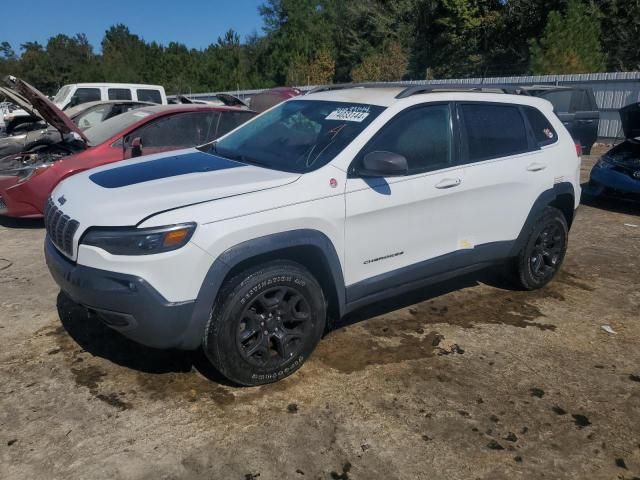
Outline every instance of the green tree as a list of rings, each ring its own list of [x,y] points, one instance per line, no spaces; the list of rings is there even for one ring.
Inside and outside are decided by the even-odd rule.
[[[640,48],[638,48],[638,40],[640,36],[640,0],[598,0],[597,2],[602,12],[602,43],[608,58],[608,67],[613,70],[625,71],[640,70]]]
[[[586,6],[577,0],[571,0],[564,15],[557,11],[552,11],[549,15],[548,22],[540,40],[531,40],[530,46],[531,58],[531,71],[536,74],[558,74],[599,72],[605,70],[605,56],[602,51],[601,42],[601,30],[598,9],[593,5]]]
[[[402,79],[408,65],[408,57],[406,52],[398,42],[392,41],[385,45],[381,51],[373,53],[366,57],[361,64],[357,65],[352,71],[351,76],[354,82],[381,81],[393,81]]]

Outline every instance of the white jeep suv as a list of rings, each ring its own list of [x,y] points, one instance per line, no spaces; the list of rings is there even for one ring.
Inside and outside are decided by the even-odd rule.
[[[296,371],[311,354],[329,322],[364,305],[412,289],[495,264],[510,264],[516,284],[525,289],[541,288],[558,272],[566,251],[568,231],[580,198],[579,174],[580,159],[573,141],[546,100],[492,90],[420,86],[335,86],[281,103],[210,145],[120,162],[72,176],[55,189],[45,211],[47,264],[65,294],[130,339],[156,348],[202,349],[220,372],[237,384],[254,385],[276,381]]]

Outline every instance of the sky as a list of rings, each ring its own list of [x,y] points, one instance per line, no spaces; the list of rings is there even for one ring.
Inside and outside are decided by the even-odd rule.
[[[34,0],[12,1],[7,0],[2,8],[2,20],[0,24],[0,42],[8,41],[18,53],[19,46],[28,41],[37,41],[44,45],[50,37],[60,33],[72,36],[78,33],[85,33],[96,52],[100,51],[100,43],[106,30],[114,24],[122,23],[128,26],[131,32],[138,35],[148,42],[155,41],[166,45],[173,40],[194,48],[204,48],[214,42],[230,28],[238,32],[242,40],[254,31],[262,35],[262,21],[257,8],[264,0],[99,0],[66,0],[62,2],[53,2],[49,0]]]

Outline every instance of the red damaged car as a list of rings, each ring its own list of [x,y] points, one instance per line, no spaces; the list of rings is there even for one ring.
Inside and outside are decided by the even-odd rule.
[[[238,126],[254,116],[254,112],[243,108],[203,105],[164,105],[145,107],[130,111],[107,120],[83,132],[61,111],[41,93],[23,81],[15,78],[14,89],[29,101],[47,123],[56,128],[60,132],[61,142],[30,151],[12,155],[0,159],[0,215],[15,217],[34,218],[42,216],[46,200],[56,185],[64,179],[76,173],[109,163],[125,160],[134,157],[195,146],[208,143]]]

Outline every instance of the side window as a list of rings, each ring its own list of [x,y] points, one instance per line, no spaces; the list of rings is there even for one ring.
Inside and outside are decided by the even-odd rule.
[[[554,107],[554,111],[557,113],[569,113],[571,108],[572,90],[559,90],[557,91],[553,91],[546,93],[541,94],[540,96],[545,99],[552,103]]]
[[[143,147],[189,147],[203,144],[213,137],[217,121],[217,112],[196,112],[176,114],[168,117],[163,117],[141,127],[127,136],[127,145],[133,138],[141,137]]]
[[[572,113],[580,111],[592,111],[591,102],[587,90],[579,90],[573,90],[572,98],[571,102],[570,111]]]
[[[452,141],[450,109],[448,104],[423,106],[409,109],[390,120],[364,149],[362,155],[375,151],[387,151],[402,155],[407,159],[409,174],[435,170],[449,166],[452,162]]]
[[[93,101],[97,101],[101,100],[101,93],[99,88],[78,88],[74,93],[70,100],[69,107]]]
[[[216,136],[216,137],[220,137],[225,134],[252,118],[255,114],[251,112],[222,112],[221,115]]]
[[[108,100],[131,100],[132,98],[131,90],[127,88],[108,88]]]
[[[525,114],[534,134],[534,137],[539,146],[544,146],[557,142],[557,134],[547,119],[540,111],[535,108],[529,107],[524,107]]]
[[[75,119],[75,123],[77,124],[80,129],[84,130],[104,121],[109,109],[107,105],[103,105],[96,108],[92,108],[87,111],[82,113]]]
[[[461,104],[460,109],[460,114],[464,127],[467,146],[467,163],[512,155],[529,151],[528,137],[524,121],[518,107],[509,105],[475,104]]]
[[[162,103],[161,93],[157,90],[151,89],[137,89],[137,96],[139,101],[145,101],[160,104]]]

